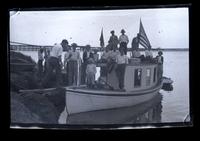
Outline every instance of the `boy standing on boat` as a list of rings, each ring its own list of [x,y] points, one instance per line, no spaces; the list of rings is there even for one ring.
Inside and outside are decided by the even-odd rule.
[[[126,56],[127,54],[127,45],[129,42],[128,36],[126,35],[125,34],[125,30],[123,29],[121,30],[122,36],[121,34],[119,38],[120,48],[122,48],[125,54]]]
[[[124,80],[125,72],[126,64],[128,64],[128,58],[125,54],[123,49],[121,48],[119,49],[120,53],[121,54],[117,55],[116,60],[117,64],[116,73],[118,80],[119,84],[119,88],[123,90],[124,88]]]
[[[90,59],[89,57],[88,62],[86,70],[87,82],[87,86],[90,88],[94,88],[95,80],[95,75],[97,71],[96,69],[96,65],[94,59],[93,58],[93,54],[90,54]]]

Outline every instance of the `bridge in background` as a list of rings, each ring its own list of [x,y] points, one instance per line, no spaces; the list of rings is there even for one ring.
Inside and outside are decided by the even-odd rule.
[[[23,51],[37,51],[41,48],[51,49],[53,46],[46,46],[34,45],[21,43],[15,42],[10,42],[9,48],[10,50]],[[79,46],[78,44],[77,49],[82,50],[83,50],[87,47],[85,46]],[[92,50],[97,49],[99,51],[102,49],[99,47],[91,47]],[[65,49],[64,50],[65,52]]]
[[[34,45],[21,43],[15,42],[10,42],[9,48],[11,49],[9,50],[24,51],[37,51],[41,48],[45,48],[50,49],[54,46],[44,46]],[[161,50],[164,51],[187,51],[190,49],[186,48],[153,48],[150,50],[155,51]],[[103,49],[100,47],[91,47],[92,50],[96,49],[96,50],[100,51]],[[84,50],[86,46],[79,46],[78,44],[77,49],[82,50]],[[144,48],[139,48],[140,51],[144,51]],[[131,51],[131,49],[129,46],[128,51]],[[65,49],[64,50],[65,52]]]

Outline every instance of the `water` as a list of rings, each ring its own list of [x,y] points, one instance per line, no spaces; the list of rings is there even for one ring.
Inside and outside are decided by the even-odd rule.
[[[174,81],[173,86],[173,91],[169,92],[160,89],[160,98],[152,99],[149,103],[145,103],[141,105],[136,106],[127,108],[121,108],[117,110],[106,110],[98,112],[90,112],[81,114],[77,114],[73,116],[68,116],[64,111],[61,115],[59,122],[64,124],[67,122],[67,124],[110,124],[139,123],[143,123],[166,122],[183,122],[184,119],[189,112],[189,51],[163,51],[164,61],[164,71],[163,75],[170,78]],[[22,51],[22,53],[29,55],[37,62],[37,52],[26,51]],[[153,52],[154,56],[155,56],[157,52]],[[99,76],[99,73],[96,75]],[[67,120],[66,119],[67,116]]]

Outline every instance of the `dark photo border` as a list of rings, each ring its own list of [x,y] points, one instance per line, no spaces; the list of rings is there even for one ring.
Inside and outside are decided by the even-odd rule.
[[[125,9],[129,9],[162,8],[166,8],[185,7],[189,7],[189,40],[190,72],[189,76],[190,80],[190,110],[191,122],[187,123],[177,122],[179,123],[165,123],[137,125],[115,125],[66,125],[32,124],[12,124],[12,126],[19,126],[23,129],[28,129],[28,127],[36,126],[47,129],[76,130],[80,130],[84,129],[89,130],[101,129],[106,130],[111,130],[126,127],[124,126],[133,128],[145,126],[153,126],[157,128],[166,128],[170,127],[175,128],[182,127],[186,128],[187,127],[191,128],[191,127],[195,126],[196,119],[197,117],[193,115],[197,110],[193,107],[197,107],[194,103],[194,93],[195,93],[194,89],[195,85],[193,81],[195,77],[193,73],[195,65],[194,67],[193,61],[195,60],[193,56],[192,37],[193,39],[192,32],[193,31],[192,24],[192,20],[193,16],[192,15],[193,11],[192,4],[187,2],[186,4],[181,3],[175,4],[169,2],[161,4],[157,3],[145,4],[139,4],[139,3],[127,5],[118,6],[114,6],[109,4],[111,6],[99,5],[91,5],[87,3],[87,2],[80,6],[73,4],[70,6],[65,6],[64,2],[59,3],[52,6],[54,2],[50,2],[45,5],[40,4],[36,4],[32,2],[27,5],[23,5],[22,3],[18,3],[14,2],[14,3],[6,5],[6,7],[2,9],[4,14],[3,16],[5,20],[4,22],[5,24],[3,29],[6,34],[2,36],[3,42],[3,46],[8,46],[9,42],[9,10],[18,10],[23,11],[36,10],[43,10],[47,11],[52,10],[104,10]],[[2,73],[3,75],[3,81],[2,86],[4,94],[8,94],[3,99],[6,101],[0,106],[5,107],[4,111],[5,119],[1,118],[1,122],[10,130],[10,99],[9,92],[10,94],[9,73],[9,52],[8,48],[4,49],[2,58],[4,66],[5,66]],[[15,130],[16,128],[11,129]]]

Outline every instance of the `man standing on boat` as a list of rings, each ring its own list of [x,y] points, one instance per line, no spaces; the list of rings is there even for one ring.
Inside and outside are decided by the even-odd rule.
[[[128,58],[125,54],[123,49],[121,48],[119,49],[120,53],[121,54],[117,55],[116,61],[117,63],[116,73],[118,80],[119,84],[119,88],[123,90],[124,88],[124,80],[125,72],[126,64],[128,64]]]
[[[113,69],[114,69],[116,65],[116,61],[117,55],[121,54],[120,53],[118,49],[117,51],[117,48],[111,48],[109,55],[108,64],[108,73],[111,73]]]
[[[164,59],[162,55],[163,54],[162,51],[159,51],[157,56],[156,57],[158,65],[158,80],[161,81],[163,73],[163,65]]]
[[[83,61],[81,69],[81,83],[84,84],[85,84],[86,80],[86,72],[87,62],[90,56],[91,50],[91,49],[90,45],[87,45],[85,46],[86,48],[83,53]]]
[[[116,48],[117,50],[117,46],[119,42],[118,39],[118,37],[114,34],[114,30],[113,30],[110,32],[111,34],[110,38],[108,42],[110,47],[112,48]]]
[[[139,38],[137,33],[137,36],[133,38],[131,45],[132,47],[132,57],[133,55],[133,51],[134,51],[139,48]]]
[[[102,66],[101,65],[100,73],[100,77],[105,79],[106,80],[108,70],[107,66],[108,61],[110,52],[109,51],[109,47],[110,49],[109,45],[109,43],[106,47],[105,49],[104,47],[104,50],[100,60],[101,63],[106,64],[106,65]]]
[[[61,45],[56,43],[52,48],[51,53],[50,51],[50,56],[48,60],[48,64],[47,73],[44,79],[42,84],[43,84],[44,87],[49,87],[48,84],[48,83],[52,81],[50,81],[53,75],[54,70],[55,71],[56,77],[56,85],[57,87],[61,85],[61,66],[62,58],[61,60],[63,50]]]
[[[124,51],[125,55],[127,55],[127,45],[129,42],[128,36],[126,35],[125,34],[125,30],[123,29],[121,30],[122,36],[121,34],[119,38],[120,48],[122,48]]]
[[[78,77],[78,71],[79,67],[78,66],[80,59],[80,54],[76,49],[77,45],[78,44],[74,43],[72,45],[72,51],[70,52],[69,63],[68,61],[69,65],[68,80],[68,85],[77,85]]]
[[[68,69],[69,67],[68,63],[70,56],[70,51],[71,51],[68,41],[65,39],[64,39],[61,44],[63,48],[64,50],[65,48],[66,53],[65,51],[64,58],[64,69],[66,73],[65,78],[65,84],[68,85],[68,71],[69,73]]]

